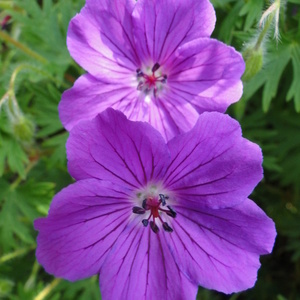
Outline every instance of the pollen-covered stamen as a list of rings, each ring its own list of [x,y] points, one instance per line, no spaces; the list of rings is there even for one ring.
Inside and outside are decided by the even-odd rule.
[[[156,221],[159,220],[162,225],[163,229],[167,232],[173,232],[173,230],[168,223],[164,221],[162,217],[164,213],[173,218],[176,218],[176,213],[170,205],[166,205],[166,201],[170,198],[168,196],[163,194],[159,194],[159,197],[148,197],[142,201],[142,207],[134,206],[132,209],[133,213],[138,214],[143,214],[149,211],[150,213],[147,219],[142,219],[142,223],[146,228],[150,222],[150,229],[155,233],[159,233],[159,228]],[[166,206],[166,209],[161,207]]]
[[[149,92],[153,91],[154,98],[155,97],[157,97],[158,92],[162,89],[162,85],[166,83],[167,81],[167,75],[165,74],[160,74],[162,73],[157,71],[160,69],[160,65],[157,61],[151,69],[151,72],[143,72],[139,67],[136,71],[136,75],[138,80],[137,90],[143,91],[145,94],[149,94]]]

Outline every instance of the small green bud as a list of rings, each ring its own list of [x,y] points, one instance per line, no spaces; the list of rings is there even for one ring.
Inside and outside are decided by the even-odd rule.
[[[245,61],[246,67],[245,71],[242,78],[243,81],[247,81],[254,77],[262,68],[263,62],[263,52],[261,48],[257,50],[253,47],[249,48],[246,48],[243,52],[242,54]]]
[[[26,142],[30,142],[32,139],[34,135],[34,132],[35,128],[33,122],[31,121],[27,118],[23,116],[13,124],[13,133],[16,138],[21,141]]]

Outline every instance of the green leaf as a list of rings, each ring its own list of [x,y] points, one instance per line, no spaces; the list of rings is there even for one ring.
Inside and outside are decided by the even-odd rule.
[[[256,21],[257,22],[258,22],[262,14],[263,4],[264,6],[264,1],[262,0],[255,0],[253,1],[248,1],[242,8],[239,13],[239,16],[246,16],[246,18],[244,26],[244,31],[246,31],[250,29]]]
[[[236,21],[243,6],[243,1],[237,1],[233,7],[229,11],[226,17],[222,23],[221,30],[220,28],[219,38],[225,42],[226,43],[230,43],[235,26],[236,22]]]
[[[54,149],[53,153],[49,159],[49,166],[53,168],[53,165],[58,164],[65,166],[66,164],[66,149],[65,147],[67,139],[69,135],[68,131],[63,133],[55,136],[49,139],[43,143],[43,147],[48,148]]]
[[[17,173],[23,178],[25,178],[25,166],[28,162],[29,161],[27,156],[20,144],[14,139],[8,136],[2,135],[0,131],[0,176],[3,175],[3,174],[6,162],[7,163],[11,171]]]
[[[290,51],[288,47],[282,46],[278,51],[272,52],[272,58],[270,53],[269,57],[271,57],[271,61],[265,66],[265,70],[263,76],[265,83],[263,91],[263,102],[262,100],[263,107],[263,111],[268,111],[271,102],[277,94],[277,92],[279,85],[279,81],[282,76],[283,72],[287,65],[290,60]]]
[[[298,44],[292,44],[291,47],[291,56],[293,68],[293,74],[294,72],[293,80],[287,95],[287,100],[290,101],[293,97],[295,104],[295,108],[297,112],[300,112],[300,89],[299,85],[300,81],[300,45]]]
[[[3,249],[3,252],[6,252],[13,248],[16,249],[20,241],[25,243],[31,245],[35,243],[35,241],[31,233],[29,228],[22,222],[20,213],[17,205],[16,204],[16,196],[13,191],[7,195],[5,201],[2,207],[0,214],[0,241],[1,241],[0,245]]]

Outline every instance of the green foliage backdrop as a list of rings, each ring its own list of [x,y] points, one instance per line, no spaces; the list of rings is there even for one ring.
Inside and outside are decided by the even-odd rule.
[[[84,4],[84,0],[0,0],[0,73],[0,299],[42,300],[69,299],[101,299],[96,277],[74,283],[56,279],[45,273],[35,260],[36,234],[33,228],[33,219],[46,215],[53,195],[72,181],[66,167],[65,142],[68,135],[63,129],[58,117],[57,106],[63,91],[71,86],[76,78],[83,72],[69,56],[66,46],[66,34],[69,21]],[[248,291],[229,296],[199,288],[198,299],[300,299],[300,88],[300,0],[281,1],[278,25],[280,36],[278,40],[273,37],[277,24],[273,22],[262,45],[263,61],[262,69],[249,80],[244,82],[244,95],[240,102],[229,108],[228,113],[241,122],[244,136],[260,145],[264,154],[264,178],[251,196],[275,221],[278,235],[273,253],[262,258],[256,286]],[[262,28],[257,25],[263,13],[273,2],[261,0],[213,0],[217,15],[217,24],[213,36],[243,52],[259,37]]]

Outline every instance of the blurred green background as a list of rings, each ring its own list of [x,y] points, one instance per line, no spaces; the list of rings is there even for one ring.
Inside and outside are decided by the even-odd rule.
[[[69,299],[87,300],[100,299],[97,277],[74,283],[56,279],[45,273],[35,260],[36,234],[32,225],[35,218],[46,215],[53,195],[72,181],[66,167],[65,141],[68,135],[63,129],[58,117],[57,107],[63,91],[71,86],[83,72],[69,56],[66,46],[66,34],[69,21],[84,4],[84,0],[0,0],[0,202],[0,299],[42,300]],[[264,154],[264,178],[250,197],[275,221],[278,234],[272,255],[261,257],[262,264],[255,287],[247,291],[229,296],[220,293],[199,288],[198,299],[278,299],[300,299],[300,86],[300,0],[280,1],[280,11],[274,9],[264,21],[264,27],[258,25],[263,13],[273,2],[261,0],[213,0],[217,15],[217,22],[213,37],[233,46],[244,54],[250,76],[244,76],[244,96],[238,103],[229,108],[228,113],[240,121],[243,129],[243,135],[261,146]],[[278,29],[280,35],[274,37]]]

